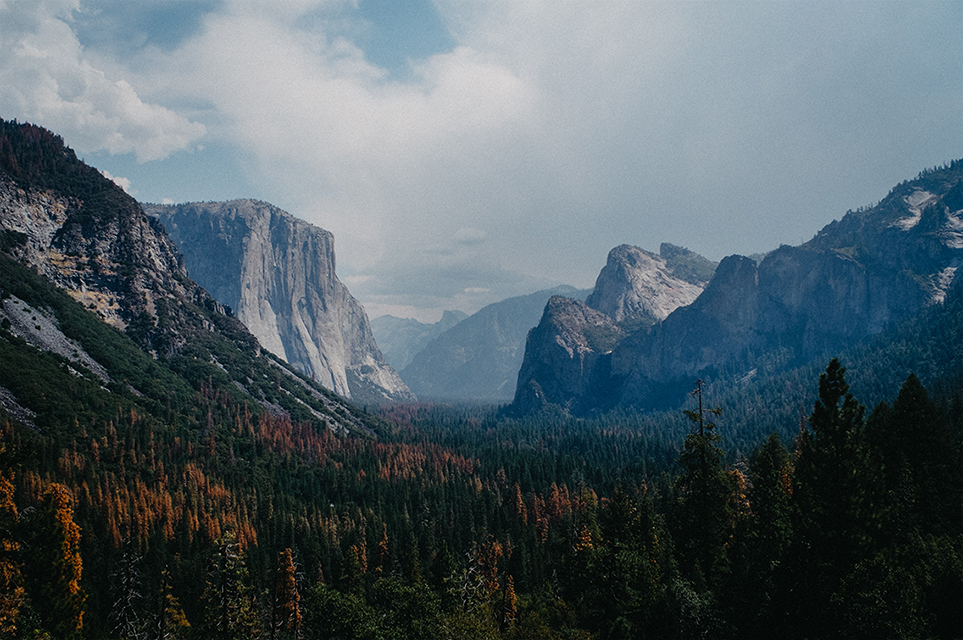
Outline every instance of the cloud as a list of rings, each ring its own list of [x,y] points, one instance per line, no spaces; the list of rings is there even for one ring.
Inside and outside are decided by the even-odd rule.
[[[162,159],[176,151],[188,148],[206,132],[204,126],[161,106],[142,101],[131,85],[123,79],[112,79],[89,62],[71,27],[72,15],[81,8],[78,0],[11,0],[0,5],[0,108],[7,117],[16,117],[43,125],[64,136],[79,151],[89,153],[103,151],[113,154],[134,153],[139,162]]]
[[[562,283],[590,287],[612,246],[627,242],[653,251],[665,240],[716,258],[804,241],[843,211],[880,199],[891,186],[921,170],[959,156],[963,55],[958,34],[963,8],[958,2],[841,3],[829,1],[766,3],[541,1],[480,3],[470,0],[435,2],[451,48],[405,61],[403,75],[373,64],[366,51],[365,27],[353,0],[327,0],[269,3],[235,0],[207,3],[178,37],[138,47],[82,49],[70,29],[76,1],[2,4],[0,19],[0,108],[28,117],[47,109],[64,124],[48,123],[77,147],[136,151],[143,160],[204,142],[231,159],[232,182],[336,234],[339,272],[359,299],[382,308],[466,308]],[[132,176],[143,191],[144,176],[112,164],[111,171]],[[157,197],[184,191],[160,189]]]
[[[120,177],[116,177],[112,175],[106,170],[102,170],[101,173],[108,179],[112,181],[123,189],[129,194],[136,195],[136,192],[131,190],[131,182],[128,178]]]

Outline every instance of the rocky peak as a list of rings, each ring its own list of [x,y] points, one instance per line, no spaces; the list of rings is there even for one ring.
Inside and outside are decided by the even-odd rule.
[[[145,211],[160,221],[179,248],[192,277],[209,290],[216,299],[233,308],[237,316],[264,347],[335,392],[361,402],[380,402],[413,399],[394,369],[387,364],[377,346],[365,310],[337,277],[333,235],[263,201],[239,200],[228,202],[173,205],[144,205]]]
[[[594,309],[579,301],[560,296],[553,296],[548,301],[539,324],[529,332],[524,358],[518,376],[514,406],[524,412],[537,408],[547,402],[561,405],[566,408],[579,410],[581,401],[593,395],[598,380],[604,377],[599,363],[623,337],[623,332],[608,315]],[[594,370],[598,375],[591,375]]]
[[[678,307],[691,304],[703,290],[702,286],[674,276],[665,258],[655,255],[633,246],[625,244],[611,249],[605,266],[598,276],[594,290],[585,302],[588,306],[604,313],[616,322],[638,320],[649,323],[662,320]]]
[[[651,326],[638,329],[618,342],[610,354],[580,355],[571,329],[565,322],[543,323],[531,334],[525,356],[529,364],[519,379],[518,406],[546,401],[577,410],[592,411],[618,404],[652,407],[663,403],[668,390],[685,388],[695,376],[736,366],[749,369],[760,363],[771,369],[791,363],[799,364],[849,347],[917,314],[928,305],[942,302],[953,285],[963,280],[958,274],[963,258],[963,160],[922,174],[915,180],[902,183],[877,205],[847,214],[820,231],[811,241],[797,247],[783,246],[769,253],[757,264],[753,259],[735,255],[722,260],[702,294],[689,305],[679,306]],[[661,276],[663,267],[654,256],[628,246],[614,248],[589,304],[615,317],[646,311],[634,290]],[[671,247],[658,257],[669,263],[678,253]],[[569,319],[576,316],[558,306],[552,313]],[[550,366],[564,372],[562,385]]]

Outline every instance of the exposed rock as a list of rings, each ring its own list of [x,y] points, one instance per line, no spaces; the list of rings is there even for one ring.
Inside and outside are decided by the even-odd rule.
[[[198,306],[221,313],[225,310],[188,276],[176,248],[161,227],[147,217],[129,195],[94,169],[83,164],[49,132],[40,134],[52,153],[58,153],[38,178],[17,181],[17,174],[0,171],[0,226],[5,250],[21,262],[32,267],[113,326],[123,330],[144,348],[160,355],[177,354],[193,331],[213,329],[209,321],[194,311]],[[44,180],[56,184],[59,179],[71,189],[44,188]]]
[[[205,287],[216,299],[230,307],[262,346],[335,392],[360,402],[382,402],[414,399],[398,375],[385,361],[376,344],[365,311],[336,276],[333,234],[301,220],[269,204],[250,199],[219,203],[194,203],[178,205],[144,205],[144,209],[163,224],[183,255],[191,277]]]
[[[941,302],[958,277],[963,258],[963,242],[959,241],[963,208],[963,161],[955,161],[951,166],[922,174],[917,180],[900,185],[875,207],[848,213],[842,220],[826,226],[810,241],[798,247],[784,246],[766,255],[758,265],[753,259],[732,255],[721,262],[704,292],[691,304],[679,307],[651,326],[638,329],[619,342],[608,357],[571,347],[574,328],[579,326],[571,307],[547,309],[542,325],[530,336],[518,388],[537,391],[537,399],[577,411],[601,411],[616,404],[652,407],[662,403],[667,389],[677,380],[685,386],[708,370],[720,371],[738,361],[740,371],[755,369],[759,357],[768,361],[799,364],[841,350],[919,313],[925,306]],[[647,306],[627,283],[635,282],[640,290],[662,277],[654,256],[618,246],[614,251],[589,302],[616,317],[652,312],[658,305]],[[516,405],[524,408],[527,398],[516,395]],[[633,269],[650,274],[639,278]],[[567,319],[549,321],[549,315]]]
[[[630,245],[620,245],[609,252],[607,263],[598,276],[593,292],[585,302],[588,306],[604,313],[616,322],[632,319],[650,322],[662,320],[678,307],[690,304],[700,295],[703,287],[673,276],[667,264],[666,259]]]
[[[42,311],[33,308],[15,296],[11,296],[0,300],[0,318],[5,318],[10,324],[11,333],[22,338],[30,344],[42,350],[53,352],[87,369],[105,383],[111,381],[106,369],[88,354],[79,343],[66,337],[60,330],[55,318]]]
[[[529,332],[523,362],[519,371],[514,406],[524,412],[539,408],[548,402],[576,411],[585,409],[584,402],[595,398],[599,391],[598,385],[607,377],[606,366],[610,349],[622,335],[622,330],[606,315],[589,307],[584,303],[561,296],[553,296],[548,300],[540,324]]]

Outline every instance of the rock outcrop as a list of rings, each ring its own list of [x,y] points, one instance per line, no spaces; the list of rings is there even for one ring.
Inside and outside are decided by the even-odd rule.
[[[515,408],[523,412],[531,412],[551,402],[577,413],[591,408],[585,402],[594,402],[599,395],[606,380],[611,349],[623,336],[622,331],[609,316],[593,309],[581,302],[560,296],[553,296],[546,305],[541,321],[528,335],[523,362],[519,371],[514,401]]]
[[[301,220],[269,204],[249,199],[221,203],[193,203],[177,205],[143,205],[146,212],[162,224],[182,254],[191,277],[205,287],[218,301],[229,306],[262,346],[326,387],[358,402],[383,402],[414,399],[396,372],[385,361],[376,344],[365,311],[336,275],[333,234]]]
[[[691,304],[680,306],[654,324],[629,331],[608,353],[583,346],[574,350],[571,335],[580,325],[572,305],[550,304],[538,329],[530,335],[514,404],[523,411],[544,401],[582,412],[603,410],[618,404],[642,407],[660,406],[674,380],[686,389],[693,379],[711,370],[750,370],[764,360],[769,368],[803,363],[841,350],[919,313],[927,305],[940,303],[959,274],[963,259],[963,160],[921,175],[917,180],[901,184],[875,207],[850,213],[821,230],[814,239],[798,247],[782,246],[760,261],[732,255],[720,263],[706,289]],[[609,314],[612,320],[632,312],[652,315],[658,304],[645,302],[646,294],[635,296],[626,282],[641,283],[640,291],[655,279],[635,276],[632,267],[656,264],[652,256],[617,247],[588,304]]]
[[[214,330],[207,313],[197,313],[198,306],[223,318],[222,329],[238,339],[246,339],[234,331],[233,319],[224,317],[225,308],[189,278],[176,248],[159,224],[146,216],[136,201],[92,167],[82,163],[57,135],[33,125],[3,122],[6,147],[0,168],[0,227],[2,248],[22,264],[29,265],[111,325],[124,331],[142,347],[162,357],[177,354],[195,332]]]

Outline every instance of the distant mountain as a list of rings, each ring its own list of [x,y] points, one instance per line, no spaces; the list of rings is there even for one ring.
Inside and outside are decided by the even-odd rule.
[[[514,385],[522,359],[526,337],[530,329],[535,326],[547,301],[551,296],[560,294],[572,297],[584,297],[587,292],[565,286],[508,299],[489,305],[449,329],[427,344],[400,373],[413,393],[424,399],[463,400],[493,402],[510,401],[514,395]]]
[[[250,200],[215,203],[193,203],[177,205],[144,205],[144,210],[162,224],[183,255],[189,274],[220,302],[229,305],[262,346],[333,391],[359,402],[394,402],[414,399],[399,376],[385,360],[377,346],[363,306],[354,299],[335,273],[334,238],[330,232],[303,221],[267,203]]]
[[[422,323],[412,318],[400,318],[390,315],[384,315],[371,320],[371,327],[377,343],[388,363],[399,371],[408,365],[416,354],[432,340],[469,316],[465,312],[454,310],[446,310],[439,321],[432,324]]]
[[[848,213],[843,219],[826,226],[810,241],[798,247],[782,246],[759,261],[734,255],[723,260],[703,293],[693,303],[678,308],[654,325],[616,334],[601,321],[588,326],[588,330],[608,332],[611,338],[596,348],[584,334],[587,328],[571,305],[550,304],[527,346],[515,400],[516,409],[526,411],[554,403],[577,412],[592,412],[618,405],[657,407],[704,372],[738,365],[749,371],[759,362],[797,365],[853,345],[895,323],[915,316],[926,306],[942,302],[963,261],[963,161],[955,161],[946,167],[922,173],[916,180],[899,185],[875,207]],[[615,315],[620,307],[611,300],[626,300],[622,308],[632,308],[633,299],[609,295],[608,305],[590,297],[596,307]],[[564,370],[575,379],[558,380]]]

